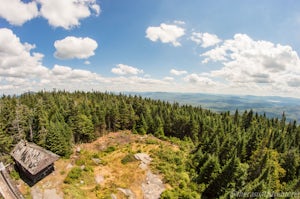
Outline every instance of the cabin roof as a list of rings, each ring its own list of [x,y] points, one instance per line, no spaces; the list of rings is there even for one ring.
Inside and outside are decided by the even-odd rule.
[[[17,162],[32,175],[34,175],[38,173],[48,166],[55,162],[59,157],[59,156],[33,143],[26,142],[25,140],[21,140],[14,148],[11,153],[11,155],[15,160]]]

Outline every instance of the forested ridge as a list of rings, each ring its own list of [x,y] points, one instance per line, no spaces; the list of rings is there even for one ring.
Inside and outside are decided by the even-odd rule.
[[[10,161],[8,155],[13,146],[20,140],[24,138],[48,149],[62,156],[68,157],[71,153],[73,144],[92,141],[106,132],[122,130],[130,130],[134,133],[143,134],[152,134],[162,139],[169,140],[172,136],[183,140],[181,146],[184,152],[188,148],[188,152],[184,158],[179,160],[174,157],[168,157],[167,153],[162,155],[172,163],[181,166],[179,172],[183,171],[189,174],[182,181],[178,182],[178,186],[163,193],[162,198],[221,198],[236,197],[240,193],[256,193],[261,192],[278,194],[284,192],[299,193],[300,185],[300,126],[296,124],[296,121],[287,123],[283,112],[282,118],[268,118],[264,115],[258,115],[251,110],[233,114],[226,112],[219,114],[201,108],[139,97],[127,95],[95,92],[76,92],[55,91],[51,92],[26,93],[19,96],[3,96],[0,100],[0,145],[1,161]],[[289,196],[293,199],[293,193]]]

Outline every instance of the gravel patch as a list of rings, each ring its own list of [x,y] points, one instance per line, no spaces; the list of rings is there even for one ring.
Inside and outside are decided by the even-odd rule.
[[[56,189],[45,189],[44,192],[44,197],[42,198],[47,199],[63,199],[63,197],[58,194],[57,195]]]
[[[33,186],[31,189],[31,193],[32,199],[39,199],[43,198],[43,194],[41,189],[37,186]]]
[[[43,190],[38,187],[39,186],[35,186],[31,188],[31,193],[32,199],[63,199],[63,196],[58,194],[59,193],[57,193],[55,188],[49,189],[45,189]]]

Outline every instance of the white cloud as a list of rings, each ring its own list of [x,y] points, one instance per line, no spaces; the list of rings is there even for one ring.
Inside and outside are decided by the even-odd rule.
[[[10,29],[2,28],[0,31],[0,86],[0,90],[3,91],[16,93],[18,89],[22,87],[23,91],[27,91],[31,89],[32,85],[35,84],[37,79],[47,76],[49,70],[42,65],[43,54],[31,52],[36,46],[26,43],[22,43],[20,40]]]
[[[139,69],[135,67],[123,64],[119,64],[114,68],[112,68],[111,72],[118,75],[135,75],[143,73],[143,70]]]
[[[97,17],[100,13],[101,11],[100,5],[99,7],[98,3],[97,5],[95,1],[93,5],[92,3],[90,6],[91,9],[95,11]]]
[[[72,91],[76,90],[125,91],[159,91],[182,92],[202,92],[236,94],[269,95],[275,95],[296,97],[300,97],[300,62],[298,54],[289,46],[285,46],[265,41],[256,41],[246,35],[240,34],[236,34],[233,39],[224,40],[219,46],[205,52],[201,55],[207,62],[213,61],[215,65],[221,65],[220,69],[215,70],[204,73],[195,73],[189,74],[183,70],[170,70],[171,77],[155,78],[147,74],[142,76],[143,70],[128,65],[120,64],[113,68],[112,72],[122,76],[110,77],[104,77],[97,73],[91,71],[80,69],[75,69],[70,66],[55,65],[51,68],[44,67],[42,62],[44,55],[35,51],[35,44],[29,44],[20,40],[10,29],[2,28],[0,32],[0,93],[13,94],[24,92],[29,90],[36,91],[44,89],[51,90],[54,88]],[[182,78],[174,77],[184,75]]]
[[[91,14],[91,10],[95,12],[96,15],[99,15],[101,10],[100,11],[100,7],[96,2],[96,0],[41,0],[37,0],[39,4],[40,3],[41,6],[40,10],[41,16],[42,16],[47,19],[49,24],[54,27],[62,27],[66,29],[69,29],[75,26],[79,26],[80,24],[79,20],[89,17],[92,13]]]
[[[0,76],[5,77],[17,77],[22,78],[42,76],[48,69],[42,65],[41,60],[42,62],[43,55],[39,53],[31,53],[30,51],[35,48],[35,46],[27,43],[21,43],[20,39],[9,29],[4,28],[0,30]]]
[[[187,74],[187,71],[183,70],[181,70],[171,69],[170,72],[172,75],[180,76],[181,75]]]
[[[70,29],[73,27],[80,25],[80,20],[89,17],[94,13],[97,17],[101,11],[100,7],[95,0],[39,0],[33,1],[26,3],[20,0],[0,0],[1,7],[0,8],[0,17],[6,19],[10,24],[15,25],[21,25],[30,20],[39,16],[41,16],[48,20],[49,24],[54,27],[61,27],[65,29]],[[38,6],[40,8],[38,11]]]
[[[207,77],[203,76],[193,73],[193,74],[188,75],[183,79],[187,82],[194,84],[210,85],[216,85],[216,83],[211,79]]]
[[[54,65],[54,66],[50,73],[52,76],[51,75],[52,80],[62,80],[67,82],[74,81],[84,81],[96,79],[100,76],[95,73],[90,72],[90,71],[78,69],[72,69],[72,68],[68,66]]]
[[[19,38],[10,30],[5,28],[0,30],[0,93],[11,94],[16,94],[29,91],[50,90],[54,88],[68,90],[68,91],[81,90],[85,91],[95,89],[93,90],[107,91],[105,90],[116,91],[166,91],[170,86],[170,81],[167,79],[163,80],[147,77],[138,77],[137,74],[143,73],[143,71],[134,67],[122,64],[118,64],[116,68],[123,74],[128,74],[132,76],[108,77],[103,77],[99,74],[87,70],[75,69],[69,66],[56,65],[52,68],[47,68],[42,65],[43,54],[35,52],[31,52],[35,47],[35,45],[21,42]]]
[[[37,3],[34,1],[28,3],[24,3],[20,0],[0,0],[0,17],[1,17],[7,20],[10,24],[15,25],[21,25],[30,20],[38,16],[38,10]]]
[[[176,24],[181,25],[185,25],[185,22],[180,20],[174,20],[173,22]]]
[[[97,42],[91,38],[85,37],[86,38],[67,36],[69,37],[63,38],[65,39],[55,41],[54,45],[56,49],[56,53],[55,51],[54,56],[60,59],[71,59],[73,58],[84,59],[94,55],[94,51],[98,46]]]
[[[295,95],[299,95],[300,93],[295,94],[295,87],[300,88],[300,61],[297,52],[293,50],[290,46],[285,46],[278,44],[274,44],[270,42],[261,40],[262,41],[256,41],[244,34],[236,34],[233,39],[225,40],[222,45],[221,45],[200,55],[205,58],[203,62],[206,63],[210,61],[222,63],[222,69],[211,71],[211,77],[224,79],[228,88],[242,93],[249,92],[250,94],[267,95],[265,94],[274,95],[290,95],[289,93],[293,90]]]
[[[151,27],[153,26],[148,27],[146,31],[146,38],[150,39],[150,40],[155,42],[159,40],[163,43],[172,43],[172,45],[176,47],[181,45],[178,40],[178,39],[184,35],[185,35],[185,29],[182,28],[176,25],[172,25],[163,23],[159,25],[161,26],[155,27]]]
[[[168,81],[174,81],[174,77],[171,77],[167,76],[163,78],[163,80]]]
[[[199,45],[200,45],[204,48],[205,48],[216,45],[217,44],[221,42],[222,40],[218,38],[218,36],[214,34],[206,33],[201,33],[193,32],[191,37],[189,38],[193,41]]]
[[[86,65],[90,65],[91,63],[91,62],[87,60],[83,63]]]

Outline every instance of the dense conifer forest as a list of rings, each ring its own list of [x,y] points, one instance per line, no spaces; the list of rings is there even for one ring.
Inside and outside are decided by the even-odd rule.
[[[234,115],[227,112],[219,114],[201,108],[139,97],[127,95],[95,92],[73,92],[55,91],[51,92],[26,93],[19,96],[3,96],[0,100],[0,145],[1,161],[7,162],[11,161],[8,154],[14,145],[22,138],[36,143],[62,156],[68,157],[72,151],[72,146],[77,143],[89,142],[110,131],[129,130],[138,134],[152,134],[159,138],[166,140],[176,137],[183,141],[180,146],[187,154],[170,154],[166,151],[162,156],[172,164],[179,166],[180,170],[189,174],[178,181],[178,187],[167,191],[162,194],[162,198],[224,198],[240,196],[237,194],[258,193],[278,194],[283,193],[299,193],[300,187],[300,126],[293,122],[287,123],[284,113],[281,118],[268,118],[264,115],[259,115],[251,110],[242,112],[236,111]]]

